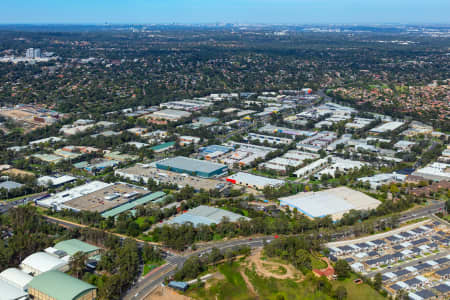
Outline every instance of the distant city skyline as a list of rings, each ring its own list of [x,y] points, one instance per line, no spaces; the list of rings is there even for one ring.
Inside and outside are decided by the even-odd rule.
[[[375,24],[398,23],[402,24],[449,23],[450,0],[444,0],[333,0],[158,0],[76,0],[29,0],[25,1],[9,0],[2,0],[0,4],[0,24],[7,24],[135,24],[174,23],[194,24],[209,23],[271,24],[327,24],[331,23],[346,24]]]

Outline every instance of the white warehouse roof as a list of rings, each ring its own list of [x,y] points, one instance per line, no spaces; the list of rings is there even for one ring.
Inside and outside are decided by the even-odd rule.
[[[7,283],[23,290],[26,290],[26,288],[28,284],[33,278],[32,276],[16,268],[9,268],[0,273],[0,280],[7,282]]]
[[[267,186],[273,186],[271,187],[278,186],[284,184],[284,180],[275,179],[264,177],[242,172],[238,172],[238,173],[232,175],[227,178],[227,181],[238,184],[251,186],[252,187],[263,188]]]
[[[44,272],[52,270],[60,270],[67,266],[67,262],[63,260],[44,252],[38,252],[33,254],[32,254],[26,258],[22,261],[21,265],[20,265],[23,271],[32,273],[37,271],[37,275]]]
[[[46,207],[58,206],[66,202],[74,199],[94,192],[112,185],[113,184],[106,183],[99,181],[93,181],[88,183],[56,194],[48,198],[38,201],[39,205]]]
[[[0,296],[0,300],[17,300],[28,299],[28,293],[27,293],[21,289],[9,284],[6,282],[2,280],[0,280],[0,292],[1,290]]]
[[[353,209],[356,210],[364,210],[376,208],[381,202],[361,192],[345,187],[336,188],[315,192],[301,193],[288,197],[280,198],[280,205],[286,205],[292,208],[296,208],[301,212],[308,216],[313,218],[331,215],[334,221],[341,218],[343,214]]]
[[[52,176],[43,176],[37,179],[37,181],[38,185],[42,185],[44,186],[48,184],[49,183],[51,183],[52,186],[56,186],[71,182],[76,180],[76,178],[72,176],[67,175],[63,175],[63,176],[56,177]]]

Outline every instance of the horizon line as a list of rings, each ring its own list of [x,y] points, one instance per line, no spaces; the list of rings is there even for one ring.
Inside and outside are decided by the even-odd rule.
[[[405,23],[401,22],[369,22],[365,23],[357,22],[327,23],[316,22],[304,23],[278,23],[252,22],[248,23],[232,22],[224,22],[220,21],[212,22],[162,22],[144,23],[122,22],[103,22],[105,23],[97,22],[69,22],[65,23],[55,22],[44,22],[22,23],[24,22],[16,23],[8,23],[10,22],[2,23],[0,20],[0,26],[22,25],[33,26],[52,25],[71,26],[75,25],[80,26],[106,26],[110,25],[119,26],[147,26],[170,25],[181,25],[185,26],[202,25],[212,25],[219,26],[217,25],[252,26],[312,26],[310,25],[319,26],[363,26],[361,25],[370,26],[413,26],[436,25],[441,25],[450,26],[450,23],[442,22],[409,22]]]

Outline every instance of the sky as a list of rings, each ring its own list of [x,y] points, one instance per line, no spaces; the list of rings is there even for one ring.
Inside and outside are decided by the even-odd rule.
[[[254,23],[277,24],[309,24],[313,23],[326,24],[353,24],[412,23],[450,23],[450,0],[0,0],[0,23],[13,24],[51,24],[55,23],[72,24],[140,24],[167,23],[232,23],[249,24]]]

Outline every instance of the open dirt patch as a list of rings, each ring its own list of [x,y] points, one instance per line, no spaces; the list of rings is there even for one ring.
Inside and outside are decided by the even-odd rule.
[[[253,285],[248,278],[243,270],[241,270],[240,273],[244,280],[250,293],[257,298],[254,299],[259,299],[258,295]]]
[[[175,291],[170,288],[161,286],[159,287],[158,287],[144,299],[147,300],[191,300],[192,298],[182,295],[179,294]]]
[[[209,289],[212,286],[219,281],[224,280],[225,280],[225,276],[221,273],[219,272],[215,272],[212,277],[207,280],[206,281],[205,285],[205,289]]]
[[[291,265],[287,264],[282,264],[277,262],[269,261],[265,261],[261,260],[262,253],[262,249],[256,249],[253,253],[246,261],[249,268],[251,269],[254,267],[255,272],[259,275],[265,277],[272,277],[278,279],[294,279],[301,280],[303,277],[300,271],[299,271]]]

